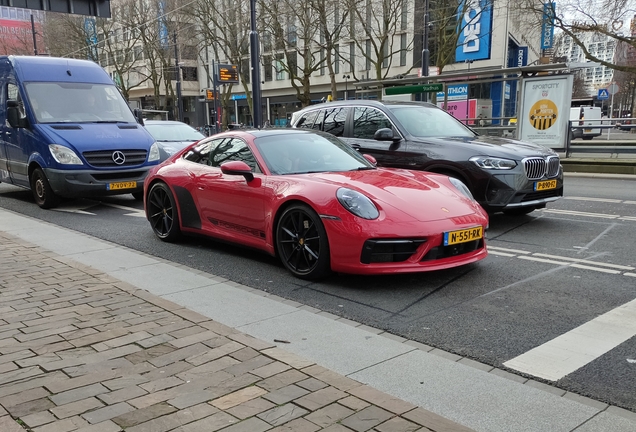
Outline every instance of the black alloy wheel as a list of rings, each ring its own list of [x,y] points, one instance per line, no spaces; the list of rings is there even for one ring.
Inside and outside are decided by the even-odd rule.
[[[329,246],[326,232],[319,216],[309,206],[298,204],[287,208],[279,219],[276,230],[276,245],[279,256],[284,265],[291,273],[300,278],[309,280],[323,278],[331,272]]]
[[[35,202],[40,207],[44,209],[49,209],[55,207],[59,204],[59,197],[55,195],[45,174],[41,168],[36,168],[31,174],[30,183]]]
[[[181,235],[178,213],[172,193],[167,185],[163,183],[156,183],[151,188],[147,198],[147,214],[153,230],[156,236],[165,241],[169,242],[177,240]]]

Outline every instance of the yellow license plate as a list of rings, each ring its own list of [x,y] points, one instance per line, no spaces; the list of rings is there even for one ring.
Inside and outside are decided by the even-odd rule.
[[[536,191],[540,191],[554,189],[557,187],[557,181],[556,179],[554,180],[550,180],[535,182],[534,185],[534,190]]]
[[[107,184],[107,190],[117,190],[128,189],[132,189],[137,187],[137,182],[135,181],[129,181],[127,182],[119,182],[111,183]]]
[[[588,133],[593,131],[591,130],[593,129],[584,129],[584,132]]]
[[[444,232],[444,246],[468,242],[479,239],[483,238],[483,227],[479,226],[480,227],[475,227],[466,229],[448,232]]]

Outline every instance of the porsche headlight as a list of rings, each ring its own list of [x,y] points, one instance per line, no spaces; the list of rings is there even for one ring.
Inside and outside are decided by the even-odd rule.
[[[362,218],[370,220],[375,219],[379,217],[379,211],[370,199],[364,195],[356,191],[345,188],[339,188],[336,195],[341,205],[353,214]]]
[[[65,146],[57,144],[50,144],[49,149],[53,157],[58,163],[68,165],[83,165],[83,163],[73,150]]]
[[[483,169],[502,170],[509,170],[515,168],[517,164],[514,160],[507,159],[494,157],[480,156],[476,156],[469,159],[470,161],[474,163],[478,166]]]
[[[160,146],[159,142],[154,142],[151,147],[149,152],[148,161],[150,162],[155,161],[159,161],[161,157]]]
[[[473,201],[475,201],[475,200],[472,194],[466,185],[461,181],[455,178],[449,176],[449,180],[454,187],[460,192],[468,198]]]

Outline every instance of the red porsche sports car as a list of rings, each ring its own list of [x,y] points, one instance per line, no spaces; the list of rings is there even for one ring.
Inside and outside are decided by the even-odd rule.
[[[365,157],[332,135],[297,129],[232,130],[206,138],[177,153],[149,172],[144,185],[144,202],[146,215],[156,235],[164,241],[174,241],[183,233],[200,234],[260,249],[277,256],[291,273],[303,279],[321,278],[332,272],[359,274],[380,274],[437,270],[471,263],[486,258],[485,231],[488,225],[488,216],[461,181],[443,175],[409,170],[376,168],[372,157]]]

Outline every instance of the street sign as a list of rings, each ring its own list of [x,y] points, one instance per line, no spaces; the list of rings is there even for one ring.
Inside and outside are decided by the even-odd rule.
[[[411,94],[414,93],[421,93],[438,92],[443,91],[443,84],[439,83],[440,84],[434,83],[436,84],[425,84],[419,85],[405,86],[389,87],[385,89],[385,94],[388,95]]]
[[[608,87],[608,93],[611,95],[617,94],[619,90],[619,86],[616,84],[615,83],[611,83]]]
[[[609,99],[609,94],[608,89],[599,89],[597,99],[600,100],[605,100]]]

